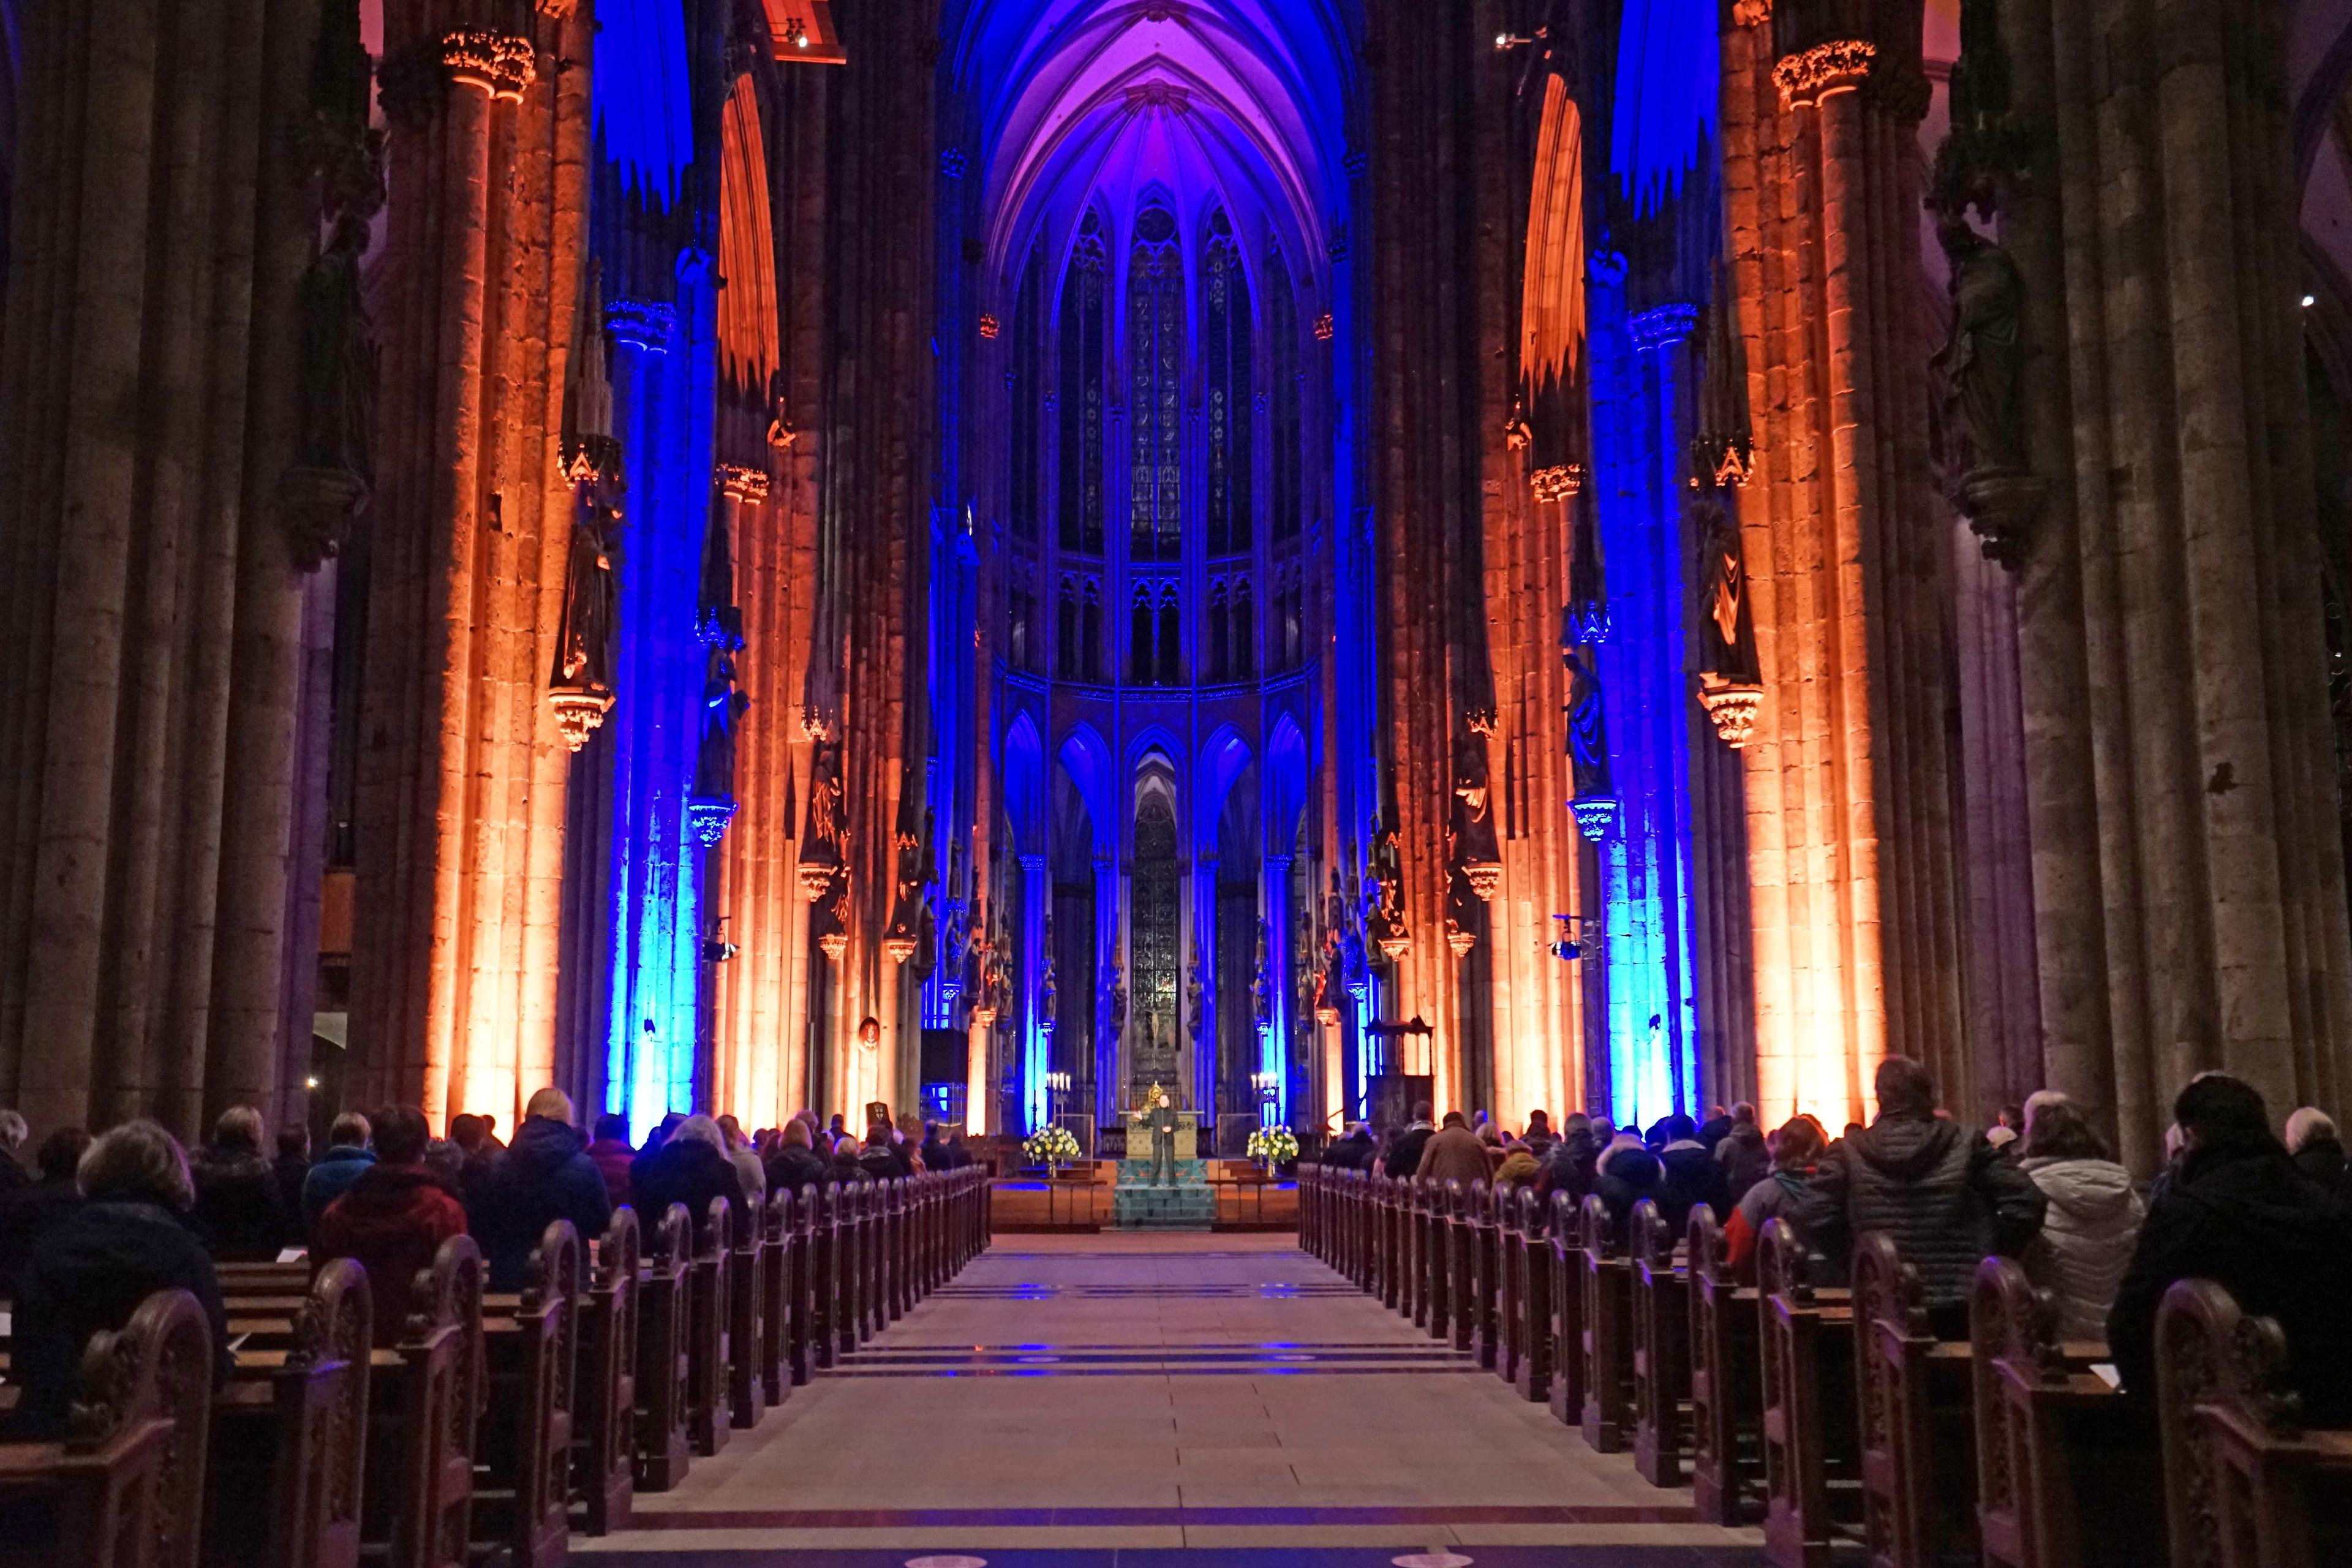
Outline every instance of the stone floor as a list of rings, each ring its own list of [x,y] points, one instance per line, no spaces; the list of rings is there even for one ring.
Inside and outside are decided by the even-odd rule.
[[[1277,1558],[1298,1568],[1467,1567],[1748,1568],[1761,1561],[1758,1535],[1693,1523],[1688,1492],[1650,1489],[1625,1457],[1598,1457],[1549,1415],[1372,1303],[1282,1236],[1107,1235],[1003,1237],[951,1283],[840,1367],[820,1376],[667,1495],[640,1496],[632,1530],[572,1546],[609,1568],[692,1557],[711,1568],[1098,1568],[1128,1556],[1171,1568],[1232,1568]]]

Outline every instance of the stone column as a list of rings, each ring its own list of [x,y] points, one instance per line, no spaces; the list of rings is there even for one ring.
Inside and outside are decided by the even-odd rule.
[[[1107,843],[1097,845],[1093,852],[1095,984],[1088,998],[1085,1024],[1093,1040],[1096,1068],[1097,1129],[1110,1127],[1127,1095],[1124,1064],[1119,1040],[1104,1037],[1101,1026],[1108,963],[1119,945],[1119,879],[1115,854]]]
[[[1267,963],[1271,992],[1267,1035],[1260,1041],[1260,1070],[1275,1074],[1277,1079],[1276,1120],[1286,1124],[1292,1110],[1289,1051],[1291,1016],[1297,1003],[1292,976],[1291,952],[1295,915],[1292,907],[1291,874],[1295,857],[1287,853],[1265,856],[1262,896],[1267,931]]]
[[[1193,932],[1199,956],[1203,991],[1202,1000],[1202,1028],[1199,1038],[1193,1041],[1193,1108],[1205,1113],[1216,1110],[1221,1038],[1216,1021],[1223,978],[1219,965],[1218,875],[1221,862],[1215,854],[1198,853],[1193,863]],[[1185,955],[1188,974],[1192,954]],[[1180,978],[1180,994],[1187,982]]]
[[[1051,907],[1052,881],[1049,863],[1045,855],[1024,853],[1019,858],[1022,873],[1021,992],[1024,1008],[1021,1082],[1025,1131],[1034,1131],[1045,1124],[1048,1098],[1045,1086],[1045,1074],[1051,1068],[1050,1038],[1042,1026],[1040,1008],[1041,984],[1047,958],[1046,930]]]
[[[20,7],[5,357],[0,355],[1,574],[13,604],[0,634],[0,1097],[45,1130],[154,1113],[184,1135],[231,1102],[280,1116],[288,972],[316,961],[287,914],[313,895],[292,884],[303,575],[335,549],[366,482],[347,469],[302,485],[304,274],[320,256],[320,209],[312,157],[365,178],[359,125],[313,102],[313,83],[340,73],[363,104],[367,66],[357,53],[355,12],[315,0],[226,0],[215,6]],[[346,49],[321,58],[331,8]],[[365,395],[335,376],[332,395]]]
[[[1740,5],[1724,39],[1724,137],[1728,244],[1756,429],[1755,478],[1742,497],[1741,524],[1765,693],[1746,763],[1759,1104],[1770,1118],[1811,1109],[1832,1124],[1868,1112],[1870,1073],[1893,1042],[1952,1084],[1969,1077],[1958,993],[1960,950],[1949,765],[1942,739],[1949,599],[1946,541],[1929,513],[1923,365],[1928,352],[1905,279],[1916,277],[1918,174],[1910,149],[1927,100],[1916,14],[1885,6],[1871,37],[1821,34],[1813,10]]]
[[[2111,1119],[2127,1163],[2152,1169],[2173,1093],[2197,1069],[2222,1068],[2260,1087],[2275,1117],[2304,1102],[2342,1110],[2352,1087],[2352,958],[2334,785],[2297,290],[2300,239],[2286,111],[2288,6],[2266,0],[2221,11],[2166,0],[2105,0],[2088,6],[2002,0],[1998,10],[2016,116],[2036,130],[2030,179],[2002,188],[1999,237],[2023,280],[2024,369],[2015,416],[2031,468],[2048,496],[2022,532],[2017,612],[2046,1079]]]

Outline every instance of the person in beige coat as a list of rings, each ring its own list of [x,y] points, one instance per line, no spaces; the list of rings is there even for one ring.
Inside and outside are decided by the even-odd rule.
[[[1460,1182],[1465,1191],[1473,1181],[1487,1181],[1493,1169],[1481,1141],[1468,1127],[1461,1111],[1449,1111],[1439,1129],[1423,1148],[1416,1173],[1442,1186],[1449,1179]]]
[[[2039,1106],[2031,1119],[2021,1166],[2049,1200],[2043,1227],[2025,1255],[2024,1265],[2034,1284],[2053,1290],[2059,1309],[2061,1338],[2069,1341],[2102,1341],[2116,1289],[2132,1258],[2146,1209],[2125,1168],[2110,1160],[2095,1131],[2074,1106],[2062,1103]]]

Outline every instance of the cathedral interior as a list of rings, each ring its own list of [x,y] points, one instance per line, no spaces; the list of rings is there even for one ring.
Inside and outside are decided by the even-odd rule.
[[[1221,1153],[1276,1123],[1310,1142],[1425,1100],[1513,1123],[1580,1108],[1634,1125],[1727,1103],[1861,1121],[1883,1057],[1920,1058],[1964,1118],[2061,1088],[2146,1172],[2182,1079],[2226,1068],[2280,1105],[2352,1110],[2352,939],[2346,868],[2352,674],[2352,12],[2313,0],[249,0],[137,8],[0,0],[0,1098],[40,1128],[152,1115],[187,1135],[233,1104],[291,1123],[394,1101],[515,1121],[544,1084],[646,1131],[672,1111],[731,1111],[749,1128],[885,1103],[995,1136],[1060,1123],[1101,1148],[1154,1085],[1201,1114]]]

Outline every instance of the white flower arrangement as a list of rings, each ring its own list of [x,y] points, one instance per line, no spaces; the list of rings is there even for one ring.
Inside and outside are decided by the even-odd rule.
[[[1073,1133],[1064,1126],[1049,1125],[1031,1134],[1024,1142],[1024,1152],[1030,1162],[1046,1166],[1050,1172],[1080,1157],[1080,1149]]]
[[[1255,1130],[1247,1140],[1246,1152],[1249,1158],[1272,1165],[1278,1165],[1295,1160],[1300,1152],[1295,1134],[1286,1127],[1277,1126]]]

